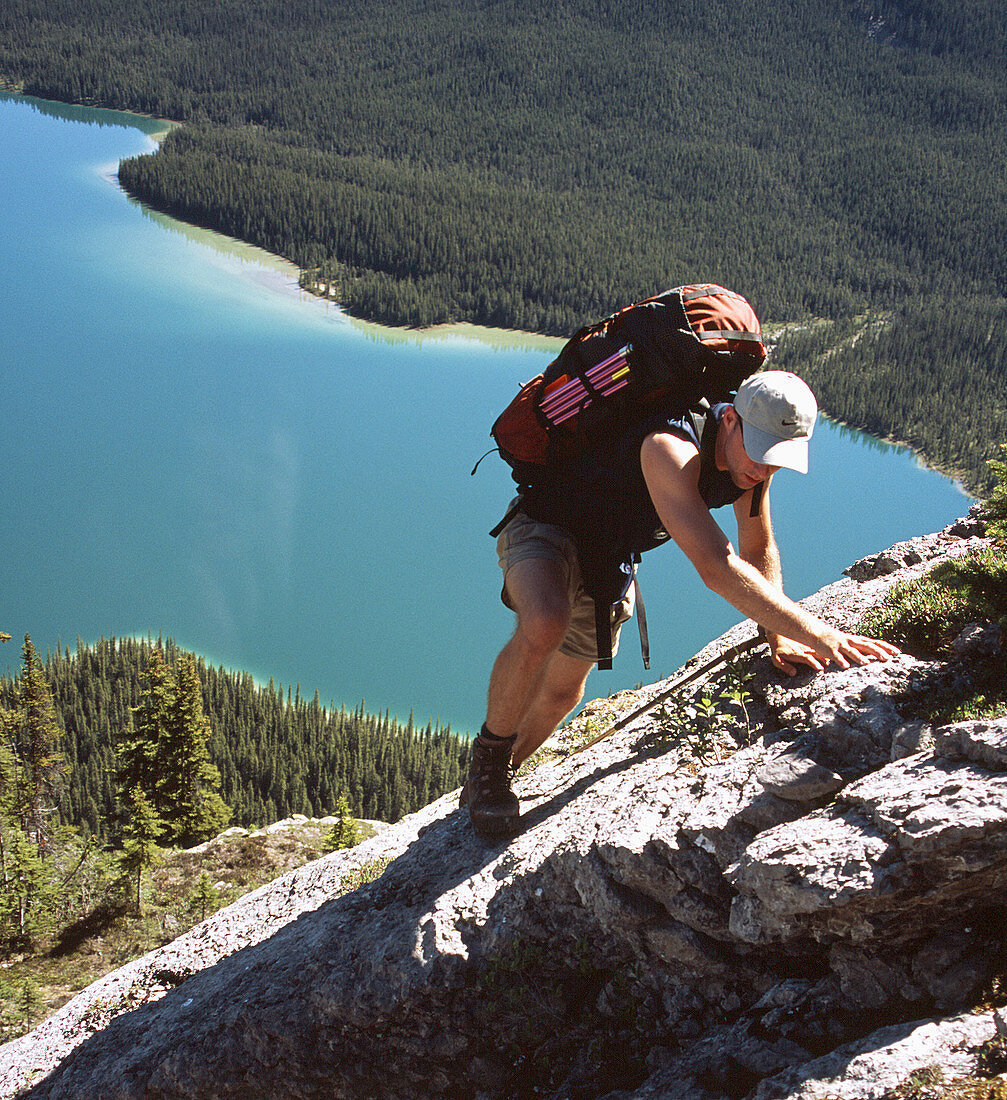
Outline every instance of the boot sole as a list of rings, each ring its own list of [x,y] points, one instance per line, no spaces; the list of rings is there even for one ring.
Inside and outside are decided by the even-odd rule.
[[[512,835],[518,831],[520,826],[520,813],[507,817],[489,817],[482,819],[477,819],[469,808],[469,817],[474,831],[481,836],[496,837],[506,835]],[[464,808],[468,805],[463,793],[459,808]]]

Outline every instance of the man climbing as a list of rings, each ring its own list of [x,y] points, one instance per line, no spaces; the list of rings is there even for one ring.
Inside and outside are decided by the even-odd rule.
[[[504,580],[503,599],[517,613],[516,631],[496,659],[490,680],[486,721],[474,743],[470,774],[460,797],[478,834],[507,835],[516,829],[520,805],[510,786],[510,771],[531,756],[581,700],[587,677],[598,657],[598,622],[589,589],[611,603],[612,651],[621,625],[633,614],[635,566],[639,553],[672,539],[680,546],[706,585],[763,628],[774,666],[792,676],[800,664],[822,672],[830,663],[842,667],[892,658],[899,650],[885,642],[843,632],[803,609],[783,593],[779,555],[772,531],[768,488],[779,468],[808,472],[808,445],[818,412],[815,397],[804,381],[786,371],[757,372],[741,384],[733,401],[693,409],[684,416],[655,413],[617,434],[517,501],[496,543]],[[711,508],[734,504],[738,534],[737,551],[712,516]]]

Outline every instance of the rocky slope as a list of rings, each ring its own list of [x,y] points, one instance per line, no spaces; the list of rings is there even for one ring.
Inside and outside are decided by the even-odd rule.
[[[756,656],[746,710],[729,703],[702,733],[702,713],[737,680],[715,671],[579,752],[575,741],[659,694],[665,684],[596,704],[553,744],[548,759],[517,781],[524,808],[523,831],[505,845],[478,840],[450,795],[355,848],[314,861],[219,912],[185,936],[96,983],[31,1034],[0,1049],[0,1095],[38,1098],[229,1097],[552,1097],[787,1100],[879,1098],[917,1071],[952,1078],[996,1065],[998,1014],[974,1008],[1003,975],[1007,868],[1007,720],[934,729],[906,717],[912,702],[944,678],[966,674],[971,647],[1001,644],[980,630],[963,638],[956,661],[939,665],[910,658],[786,681]],[[805,603],[847,627],[896,580],[979,543],[974,524],[964,523],[856,564],[846,577]],[[697,656],[694,666],[752,634],[744,623]]]

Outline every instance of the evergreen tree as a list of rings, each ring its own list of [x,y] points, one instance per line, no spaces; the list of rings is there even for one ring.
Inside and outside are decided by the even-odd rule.
[[[13,727],[13,717],[9,711],[0,707],[0,885],[6,886],[8,878],[7,860],[11,833],[18,827],[16,810],[18,798],[17,771],[13,749],[10,740]]]
[[[118,860],[124,873],[131,878],[135,877],[135,898],[137,915],[141,913],[141,895],[143,872],[158,862],[160,851],[157,841],[163,829],[163,823],[157,815],[153,805],[139,786],[135,786],[126,794],[126,815],[123,828],[123,848]]]
[[[12,983],[0,975],[0,1044],[18,1036],[21,1032],[16,1023],[16,990]]]
[[[191,907],[200,911],[200,920],[205,920],[207,915],[215,909],[218,895],[208,873],[204,870],[201,874],[191,901]]]
[[[42,858],[49,850],[52,838],[50,822],[62,779],[62,761],[54,746],[58,734],[52,702],[30,639],[26,636],[23,654],[25,663],[15,689],[13,709],[0,708],[0,926],[7,937],[29,947],[52,926],[56,901],[53,870],[45,865]]]
[[[369,715],[361,705],[353,710],[322,708],[316,692],[310,703],[283,688],[258,686],[247,673],[212,668],[182,651],[170,640],[102,639],[91,648],[78,641],[76,653],[58,652],[47,657],[45,669],[65,733],[62,744],[72,765],[57,819],[107,843],[117,833],[131,786],[138,780],[161,817],[168,818],[173,807],[161,807],[158,785],[158,744],[167,734],[168,712],[177,692],[173,670],[188,657],[194,663],[202,688],[202,704],[213,732],[206,744],[211,763],[220,769],[219,797],[233,809],[232,821],[244,826],[264,825],[298,811],[318,816],[330,811],[341,791],[363,816],[394,820],[461,784],[466,768],[469,739],[441,725],[423,730],[401,724],[387,715]],[[16,681],[0,676],[0,708],[14,709],[17,703]]]
[[[328,833],[325,844],[325,851],[332,851],[352,847],[358,843],[361,838],[359,825],[353,817],[351,808],[345,795],[341,795],[337,801],[334,815],[337,819]]]
[[[165,735],[172,692],[171,675],[165,664],[163,653],[159,647],[150,650],[142,676],[142,695],[139,705],[133,708],[131,725],[116,747],[117,778],[121,792],[127,792],[137,785],[150,800],[154,801],[159,747]]]
[[[50,820],[56,811],[65,773],[65,760],[56,747],[60,734],[51,695],[30,636],[26,635],[22,651],[23,663],[18,685],[17,706],[15,714],[15,734],[22,775],[19,811],[23,831],[34,840],[40,858],[45,856],[51,837]]]
[[[31,947],[52,925],[55,902],[55,888],[34,842],[21,829],[12,829],[9,835],[9,850],[7,858],[6,880],[0,899],[0,925],[6,926],[8,934],[18,942]]]
[[[180,662],[177,672],[174,696],[169,704],[166,725],[157,750],[156,805],[166,826],[166,840],[186,847],[215,835],[229,822],[231,812],[219,795],[220,771],[210,760],[207,747],[211,727],[203,712],[200,681],[194,662],[188,657]]]
[[[78,919],[86,920],[96,906],[106,898],[117,875],[116,853],[97,844],[92,837],[88,837],[84,844],[79,862],[72,883],[73,888],[72,903],[73,913]],[[71,897],[62,898],[64,910],[69,913],[71,908]]]
[[[26,1033],[32,1029],[44,1010],[44,1003],[37,983],[27,978],[21,985],[17,999],[18,1008],[21,1015],[23,1032]]]

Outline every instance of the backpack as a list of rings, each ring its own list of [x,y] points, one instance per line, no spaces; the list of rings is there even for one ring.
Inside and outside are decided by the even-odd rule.
[[[714,283],[679,287],[631,305],[595,324],[578,330],[544,372],[523,385],[516,396],[492,425],[491,434],[518,485],[527,489],[551,466],[575,454],[588,441],[598,439],[612,426],[660,407],[682,415],[704,398],[711,403],[732,400],[739,384],[760,368],[767,355],[759,321],[747,299]]]
[[[676,416],[721,401],[732,401],[739,384],[762,367],[767,354],[758,318],[745,297],[712,283],[678,287],[631,305],[574,334],[546,370],[523,385],[492,426],[491,434],[522,495],[593,443],[658,409]],[[611,668],[611,635],[607,610],[612,594],[602,580],[590,580],[596,572],[589,547],[579,547],[586,587],[595,600],[599,668]],[[637,613],[645,669],[649,666],[645,613],[637,587]],[[489,534],[497,536],[520,508],[520,497]],[[753,497],[753,515],[758,507],[757,497]]]

